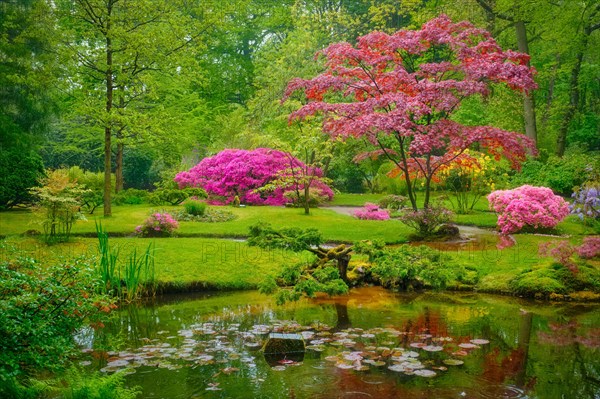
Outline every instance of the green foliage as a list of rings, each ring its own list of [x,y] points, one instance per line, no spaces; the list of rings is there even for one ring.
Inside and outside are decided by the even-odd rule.
[[[304,190],[294,191],[296,190],[292,190],[285,192],[284,197],[291,201],[285,205],[287,206],[296,207],[304,207],[306,202]],[[314,208],[328,201],[330,199],[322,193],[322,191],[316,188],[309,188],[309,194],[308,203],[309,207]]]
[[[103,198],[104,176],[101,172],[95,172],[85,171],[76,166],[68,169],[68,174],[70,180],[86,190],[80,195],[80,201],[83,209],[90,214],[93,214],[94,210],[103,204]]]
[[[552,155],[545,160],[530,160],[524,163],[521,172],[513,176],[511,180],[511,185],[515,187],[525,184],[549,187],[556,193],[566,196],[570,196],[574,187],[579,186],[585,181],[588,174],[587,170],[590,166],[600,164],[600,154],[594,153],[587,153],[580,151],[573,150],[566,153],[564,157],[560,158]]]
[[[142,391],[139,387],[129,388],[125,388],[125,375],[122,373],[116,373],[109,375],[91,374],[87,372],[83,374],[75,369],[71,369],[65,379],[69,388],[64,390],[64,399],[136,399]]]
[[[100,293],[113,296],[123,300],[132,301],[142,297],[153,296],[156,294],[157,283],[155,263],[155,250],[154,243],[150,243],[140,257],[135,247],[130,253],[124,263],[119,261],[121,250],[120,246],[114,247],[110,245],[108,234],[101,224],[96,224],[96,231],[98,239],[98,246],[99,258],[95,268],[95,272],[100,282],[98,289]]]
[[[14,399],[38,399],[50,397],[59,397],[63,399],[133,399],[139,396],[140,387],[125,388],[124,373],[105,375],[98,373],[83,372],[74,367],[70,367],[65,374],[50,379],[38,380],[32,379],[25,381],[20,381],[14,378],[3,381],[0,385],[0,397]]]
[[[297,263],[297,264],[285,266],[283,271],[278,276],[267,276],[259,286],[260,292],[267,294],[274,294],[278,304],[299,300],[302,296],[313,297],[319,292],[325,293],[331,296],[344,294],[348,292],[348,286],[341,278],[337,267],[329,264],[327,266],[314,268],[311,265],[303,263]]]
[[[0,211],[8,209],[21,204],[28,204],[32,199],[30,189],[39,185],[39,181],[45,174],[44,167],[41,158],[34,152],[24,153],[20,150],[3,150],[0,153]]]
[[[380,192],[391,194],[400,195],[406,195],[408,191],[407,192],[406,182],[397,177],[389,177],[388,174],[390,172],[396,167],[392,162],[387,162],[381,165],[374,180],[373,184],[377,186]]]
[[[112,310],[112,305],[105,297],[96,295],[97,281],[88,260],[81,258],[48,267],[43,267],[30,257],[0,262],[0,352],[0,379],[30,375],[38,371],[49,371],[60,370],[75,352],[74,333],[88,322],[97,327],[103,319],[103,314]]]
[[[551,294],[564,294],[575,291],[587,291],[600,292],[600,270],[584,262],[578,262],[577,266],[578,270],[575,274],[560,263],[554,263],[550,265],[541,265],[523,270],[509,282],[509,288],[516,294],[532,297],[537,296],[547,297]]]
[[[448,256],[444,256],[443,252],[437,251],[426,246],[418,246],[402,245],[392,248],[383,246],[383,242],[377,241],[373,242],[363,241],[355,244],[354,248],[355,252],[368,255],[369,260],[372,264],[370,271],[374,279],[384,287],[406,291],[425,288],[432,288],[436,289],[445,288],[450,281],[457,281],[467,284],[477,280],[476,275],[467,271]]]
[[[182,203],[187,199],[191,197],[202,198],[206,198],[207,196],[205,191],[200,188],[196,188],[189,187],[182,189],[160,188],[152,193],[149,198],[150,203],[156,205],[178,205]]]
[[[412,209],[405,209],[399,219],[399,220],[416,231],[415,239],[423,239],[430,238],[436,235],[440,232],[440,234],[444,233],[440,228],[451,221],[453,213],[444,207],[437,205],[439,206],[433,206],[416,211]]]
[[[113,203],[116,205],[132,205],[141,204],[147,202],[150,195],[146,190],[132,188],[128,188],[117,193],[113,196]]]
[[[378,204],[381,208],[390,210],[397,211],[404,207],[409,198],[399,195],[395,195],[391,194],[393,195],[388,195],[382,198],[378,202]]]
[[[149,190],[153,188],[155,182],[157,182],[159,177],[158,172],[154,167],[154,160],[157,156],[152,153],[154,152],[135,149],[125,149],[123,163],[123,177],[125,186],[130,189]]]
[[[322,238],[321,234],[318,230],[313,228],[305,229],[301,229],[296,227],[290,228],[285,228],[278,230],[274,229],[269,223],[260,222],[249,227],[248,245],[269,249],[273,249],[277,248],[290,250],[296,252],[304,250],[312,246],[319,246],[322,242]]]
[[[204,216],[206,212],[207,206],[208,205],[204,202],[196,200],[189,199],[184,202],[184,208],[186,213],[190,215],[197,216]]]
[[[48,177],[41,179],[42,187],[35,187],[31,190],[36,196],[38,201],[37,210],[38,214],[41,215],[43,228],[45,234],[44,238],[47,243],[63,242],[68,240],[74,223],[79,219],[83,218],[80,212],[81,202],[81,196],[89,192],[76,183],[71,181],[66,170],[60,169],[46,173]]]
[[[177,211],[171,213],[175,220],[179,221],[211,223],[218,223],[231,221],[237,219],[238,215],[235,214],[228,210],[214,207],[210,207],[205,210],[204,214],[195,216],[191,214],[184,210]]]

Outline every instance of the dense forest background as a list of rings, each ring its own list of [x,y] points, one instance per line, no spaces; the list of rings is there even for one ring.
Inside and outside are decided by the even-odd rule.
[[[334,42],[355,42],[356,38],[376,29],[387,32],[417,27],[443,12],[456,21],[467,20],[490,31],[503,48],[529,52],[539,88],[527,97],[499,87],[489,98],[465,101],[458,116],[465,123],[496,126],[526,134],[537,141],[540,162],[567,154],[600,151],[600,3],[596,0],[223,0],[196,1],[178,0],[5,0],[0,3],[0,167],[7,176],[19,181],[28,178],[15,172],[21,164],[27,171],[77,166],[86,171],[101,172],[109,168],[115,174],[114,189],[135,188],[150,189],[158,182],[225,148],[271,147],[291,151],[305,145],[321,148],[318,126],[288,125],[288,114],[301,104],[295,100],[280,103],[287,83],[294,77],[310,78],[323,69],[315,53]],[[358,165],[351,161],[363,144],[356,142],[339,143],[326,149],[334,154],[328,173],[338,188],[353,192],[369,189],[366,177],[382,165]]]

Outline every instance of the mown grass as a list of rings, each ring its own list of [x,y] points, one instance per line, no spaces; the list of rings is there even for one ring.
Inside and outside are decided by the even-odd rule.
[[[34,221],[34,215],[25,209],[0,213],[0,235],[8,236],[3,242],[20,250],[29,256],[49,262],[56,262],[63,258],[84,254],[91,256],[98,256],[97,239],[92,237],[95,233],[95,222],[100,221],[106,230],[121,237],[110,236],[111,245],[120,247],[124,259],[134,248],[141,254],[153,240],[156,248],[156,278],[160,284],[183,288],[195,286],[223,289],[255,289],[265,275],[277,272],[283,264],[303,259],[308,255],[277,251],[267,251],[248,246],[242,242],[220,237],[245,237],[249,226],[260,221],[269,223],[278,228],[284,227],[315,228],[320,230],[327,241],[352,242],[365,239],[382,239],[390,244],[406,242],[412,231],[397,220],[383,221],[362,221],[326,208],[311,210],[311,215],[304,215],[303,210],[283,207],[261,207],[225,208],[237,215],[237,219],[220,223],[180,222],[179,237],[143,239],[130,236],[138,225],[153,211],[175,211],[181,207],[157,207],[146,205],[114,206],[112,218],[105,218],[100,215],[88,216],[88,221],[78,221],[73,228],[74,237],[67,243],[48,246],[36,238],[21,236],[25,231],[39,228]],[[561,237],[527,234],[514,234],[517,245],[500,251],[496,247],[496,240],[491,234],[483,245],[467,244],[456,250],[445,248],[446,254],[477,273],[480,278],[474,289],[489,292],[511,292],[510,282],[520,273],[528,269],[550,268],[552,259],[538,257],[538,245],[546,240],[566,239],[579,244],[585,235],[600,233],[583,225],[574,217],[569,217],[558,226],[557,232]],[[493,229],[496,224],[496,215],[486,210],[488,205],[483,198],[477,205],[474,213],[456,216],[457,223]],[[365,199],[365,195],[343,194],[338,197],[338,205],[360,205],[375,198]],[[11,250],[0,250],[1,257],[9,257]],[[361,257],[355,256],[357,262]]]

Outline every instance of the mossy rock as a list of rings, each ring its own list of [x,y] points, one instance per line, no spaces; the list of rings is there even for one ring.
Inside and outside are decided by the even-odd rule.
[[[305,343],[301,334],[294,334],[271,333],[263,348],[265,359],[269,365],[274,366],[279,364],[283,361],[290,361],[299,362],[303,361],[305,352]]]

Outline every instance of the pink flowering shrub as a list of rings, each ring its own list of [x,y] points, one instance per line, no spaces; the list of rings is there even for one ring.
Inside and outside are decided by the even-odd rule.
[[[578,273],[578,268],[572,257],[575,253],[582,259],[590,259],[600,257],[600,237],[585,237],[582,244],[578,246],[574,246],[567,241],[551,242],[545,242],[540,244],[538,250],[540,256],[550,256],[554,258],[555,262],[566,267],[574,273]]]
[[[289,201],[283,195],[287,191],[286,187],[278,187],[271,191],[257,191],[262,187],[281,176],[281,172],[293,168],[307,168],[304,163],[280,151],[266,148],[258,148],[253,150],[227,149],[211,157],[206,158],[189,170],[178,173],[174,179],[180,187],[202,187],[209,195],[209,203],[231,203],[237,195],[242,203],[260,205],[282,205]],[[316,181],[310,186],[318,189],[329,199],[333,199],[333,191],[324,183]],[[322,173],[319,169],[315,169],[314,174],[321,175]]]
[[[171,236],[172,234],[179,226],[178,222],[168,213],[157,213],[159,212],[153,214],[145,220],[143,224],[136,227],[135,230],[135,235],[143,237],[160,237]]]
[[[600,236],[594,237],[585,237],[581,246],[575,249],[580,258],[589,259],[600,257]]]
[[[555,262],[564,266],[569,269],[573,273],[578,273],[578,268],[576,264],[572,259],[572,255],[576,252],[576,248],[571,245],[568,241],[560,241],[558,242],[547,242],[541,243],[538,247],[538,254],[541,256],[550,256],[554,258]]]
[[[488,195],[489,207],[498,214],[498,226],[502,234],[508,234],[517,232],[525,228],[539,229],[540,228],[553,228],[569,214],[569,208],[567,202],[562,198],[554,194],[551,189],[544,187],[537,187],[525,185],[512,190],[497,190]]]
[[[364,207],[353,212],[353,215],[357,218],[363,220],[386,220],[390,219],[390,215],[388,210],[380,209],[378,205],[371,203],[364,203]]]

